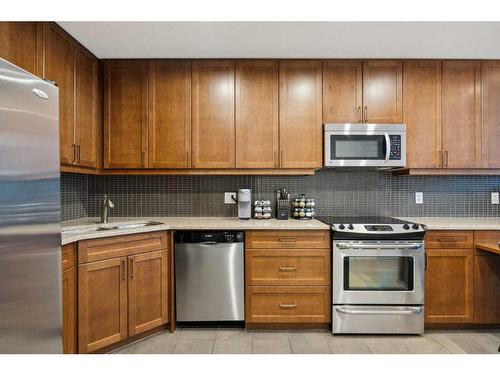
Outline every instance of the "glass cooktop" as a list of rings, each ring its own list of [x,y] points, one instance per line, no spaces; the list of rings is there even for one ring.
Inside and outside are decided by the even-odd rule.
[[[338,224],[413,224],[410,222],[390,217],[384,216],[320,216],[315,218],[329,225]]]

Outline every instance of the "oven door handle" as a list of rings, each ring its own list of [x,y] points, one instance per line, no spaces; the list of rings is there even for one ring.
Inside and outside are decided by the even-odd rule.
[[[391,151],[391,145],[389,135],[386,131],[384,134],[386,144],[386,148],[385,161],[388,162],[389,160],[390,155]]]
[[[344,314],[369,315],[401,315],[420,314],[422,311],[422,307],[406,307],[402,309],[393,310],[389,309],[367,309],[344,307],[335,307],[336,311]]]
[[[418,249],[422,247],[422,244],[416,243],[409,244],[405,245],[404,244],[398,245],[382,245],[362,244],[358,245],[354,244],[351,244],[339,243],[335,245],[340,249],[379,249],[383,250],[386,249],[395,250],[399,250]]]

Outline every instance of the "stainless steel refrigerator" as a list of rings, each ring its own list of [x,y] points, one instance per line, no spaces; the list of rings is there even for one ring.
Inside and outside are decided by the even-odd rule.
[[[0,353],[62,353],[61,262],[59,128],[59,104],[57,87],[0,58]]]

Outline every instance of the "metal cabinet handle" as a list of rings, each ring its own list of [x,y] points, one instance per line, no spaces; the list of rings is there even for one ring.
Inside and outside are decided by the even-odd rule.
[[[293,238],[289,237],[291,238],[279,238],[279,241],[282,242],[296,242],[297,240],[297,238]]]
[[[284,272],[287,271],[296,271],[297,269],[297,267],[295,266],[288,267],[284,266],[280,266],[279,269],[279,270]]]
[[[74,164],[76,163],[76,145],[74,144],[71,145],[72,158],[71,163]]]
[[[362,117],[361,106],[358,106],[357,109],[358,123],[361,123],[362,121]]]
[[[76,146],[77,152],[77,164],[80,164],[80,145],[78,145]]]
[[[134,276],[134,259],[132,258],[130,258],[130,278],[133,278]]]
[[[365,106],[364,109],[364,122],[367,123],[368,121],[368,117],[367,106]]]
[[[446,149],[444,153],[445,157],[445,167],[448,167],[448,152]]]
[[[424,258],[424,270],[427,270],[428,268],[428,257],[426,252],[425,251]]]
[[[125,268],[126,266],[125,259],[122,259],[121,263],[122,279],[123,280],[127,279],[126,278],[126,272]]]
[[[442,152],[440,149],[438,152],[438,167],[442,167],[443,165]]]
[[[295,308],[299,305],[297,303],[291,304],[286,304],[280,303],[279,306],[280,308],[285,309],[291,308]]]

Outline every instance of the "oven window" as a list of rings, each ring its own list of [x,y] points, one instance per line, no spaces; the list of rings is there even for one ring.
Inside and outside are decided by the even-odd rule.
[[[414,291],[414,286],[413,279],[414,257],[386,257],[354,256],[344,258],[344,290],[373,291]]]
[[[382,135],[331,135],[331,158],[336,159],[355,160],[359,159],[374,160],[384,159],[386,146],[385,137]]]

